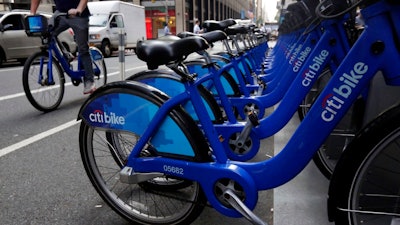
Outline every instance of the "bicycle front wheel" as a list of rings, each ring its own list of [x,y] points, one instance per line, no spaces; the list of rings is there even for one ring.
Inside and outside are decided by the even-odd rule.
[[[381,115],[371,123],[358,135],[354,139],[343,154],[338,163],[332,177],[329,193],[329,205],[336,224],[363,225],[371,224],[388,225],[399,224],[400,220],[400,181],[399,177],[400,173],[400,106],[397,107]]]
[[[49,68],[49,57],[47,52],[39,52],[34,54],[28,58],[24,65],[22,78],[24,91],[29,102],[37,109],[44,112],[54,111],[60,104],[63,98],[64,92],[64,86],[65,80],[63,72],[58,63],[54,58],[51,64],[51,68]]]

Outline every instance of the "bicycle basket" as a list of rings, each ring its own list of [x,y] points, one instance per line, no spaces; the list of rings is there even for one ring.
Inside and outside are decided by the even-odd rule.
[[[28,36],[41,36],[45,35],[48,31],[48,20],[45,16],[41,15],[29,15],[25,18],[24,23],[25,21],[25,31]]]

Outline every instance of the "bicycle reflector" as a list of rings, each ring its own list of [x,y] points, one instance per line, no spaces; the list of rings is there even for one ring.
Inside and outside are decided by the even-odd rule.
[[[45,35],[48,31],[48,20],[45,16],[41,15],[30,15],[26,16],[24,21],[25,23],[25,31],[28,36],[40,36]]]

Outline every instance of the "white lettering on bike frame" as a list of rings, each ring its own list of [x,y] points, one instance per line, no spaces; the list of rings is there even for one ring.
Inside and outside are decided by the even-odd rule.
[[[330,122],[334,119],[336,115],[338,110],[340,109],[352,92],[357,85],[359,81],[368,70],[368,65],[362,62],[357,62],[353,67],[353,69],[348,73],[343,73],[339,79],[342,83],[337,87],[333,88],[332,93],[328,94],[324,99],[322,103],[322,108],[324,109],[321,114],[321,118],[326,122]]]

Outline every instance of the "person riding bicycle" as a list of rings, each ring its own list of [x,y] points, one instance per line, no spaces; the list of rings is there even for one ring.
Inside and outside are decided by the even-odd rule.
[[[91,58],[89,52],[88,37],[89,39],[89,19],[90,13],[87,4],[88,0],[54,0],[56,8],[56,12],[67,13],[69,17],[61,17],[58,25],[55,29],[54,35],[57,35],[70,27],[73,29],[78,47],[78,51],[81,58],[83,67],[85,71],[84,82],[84,87],[83,94],[90,94],[96,90],[96,87],[94,81],[94,75]],[[31,14],[36,14],[36,12],[40,3],[40,0],[31,0],[31,4],[30,9]]]

